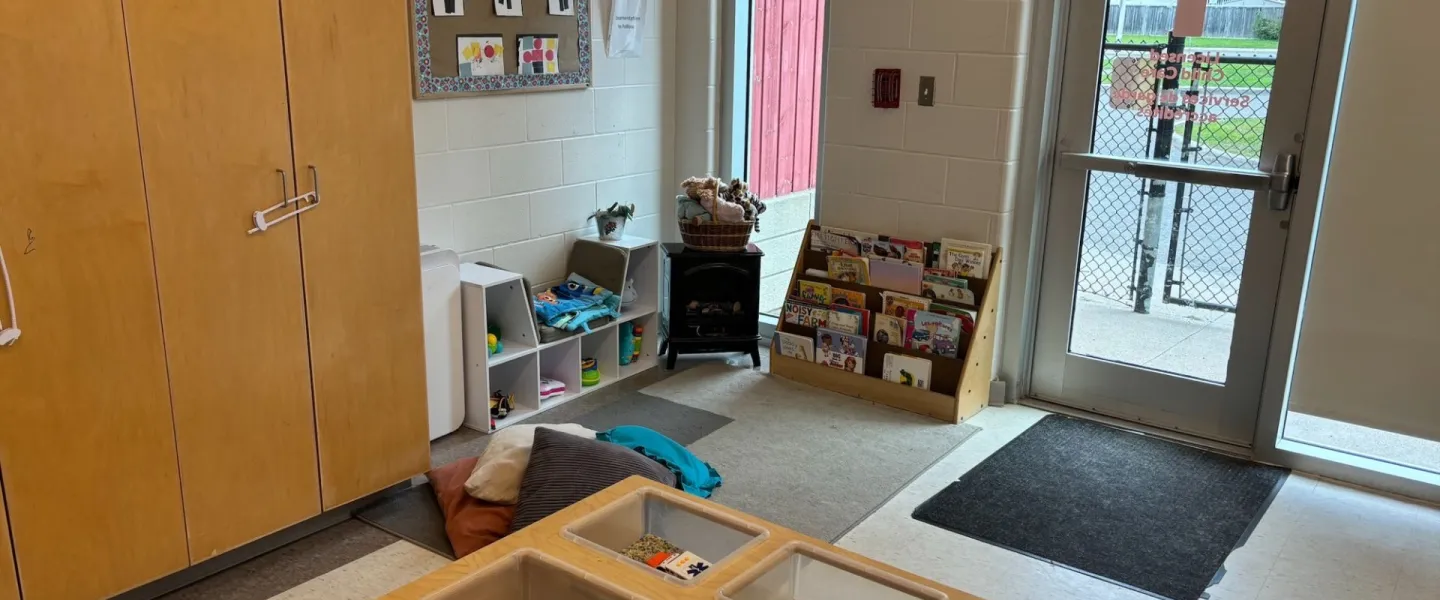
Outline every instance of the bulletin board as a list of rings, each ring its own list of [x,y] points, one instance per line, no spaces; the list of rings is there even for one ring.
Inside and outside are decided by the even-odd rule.
[[[447,4],[445,0],[412,0],[415,95],[417,99],[470,96],[495,93],[573,89],[591,86],[592,78],[590,0],[563,0],[573,11],[574,15],[551,15],[550,4],[558,0],[451,0],[457,4]],[[544,61],[527,64],[535,73],[522,73],[520,39],[528,36],[527,48],[543,52],[553,49],[554,70]],[[498,53],[492,48],[482,50],[484,58],[470,62],[462,57],[462,37],[465,46],[478,51],[498,38],[502,45]],[[463,14],[436,17],[437,5],[463,10]],[[523,16],[500,16],[501,2],[518,9]],[[462,75],[462,67],[480,75]]]

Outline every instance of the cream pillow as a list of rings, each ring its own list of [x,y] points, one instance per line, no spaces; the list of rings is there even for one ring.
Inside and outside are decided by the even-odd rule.
[[[540,424],[536,425],[519,425],[506,428],[493,435],[490,443],[480,457],[465,484],[467,494],[477,499],[496,504],[511,505],[517,504],[521,483],[529,463],[534,441],[535,428],[541,427],[588,439],[595,439],[597,432],[576,424]]]

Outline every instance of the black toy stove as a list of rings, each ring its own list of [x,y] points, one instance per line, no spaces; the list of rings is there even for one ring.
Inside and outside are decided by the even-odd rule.
[[[759,299],[762,252],[752,244],[744,252],[707,252],[692,250],[679,243],[662,244],[668,265],[665,272],[666,318],[663,327],[664,338],[660,351],[667,356],[667,368],[673,370],[678,354],[742,351],[750,353],[755,367],[760,366],[759,343]]]

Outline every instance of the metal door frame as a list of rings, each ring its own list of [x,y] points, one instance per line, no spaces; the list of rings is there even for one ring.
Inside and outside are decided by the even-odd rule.
[[[1043,235],[1044,255],[1037,258],[1042,270],[1028,393],[1040,399],[1246,447],[1253,445],[1273,315],[1290,216],[1288,210],[1269,210],[1269,194],[1256,194],[1240,296],[1248,308],[1237,315],[1226,385],[1219,385],[1166,373],[1069,354],[1068,349],[1088,172],[1083,168],[1238,187],[1273,188],[1272,173],[1198,167],[1090,154],[1107,3],[1071,4],[1060,37],[1068,39],[1060,54],[1063,65],[1052,159],[1056,165],[1049,189],[1048,221]],[[1273,164],[1282,154],[1300,155],[1325,12],[1292,5],[1285,18],[1260,164]]]

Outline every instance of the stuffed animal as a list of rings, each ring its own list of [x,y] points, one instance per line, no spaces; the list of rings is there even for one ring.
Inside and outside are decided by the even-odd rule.
[[[743,206],[721,197],[721,189],[723,185],[718,178],[711,177],[707,178],[690,178],[681,183],[687,196],[699,202],[701,206],[713,216],[714,220],[724,222],[744,222],[746,212]]]

